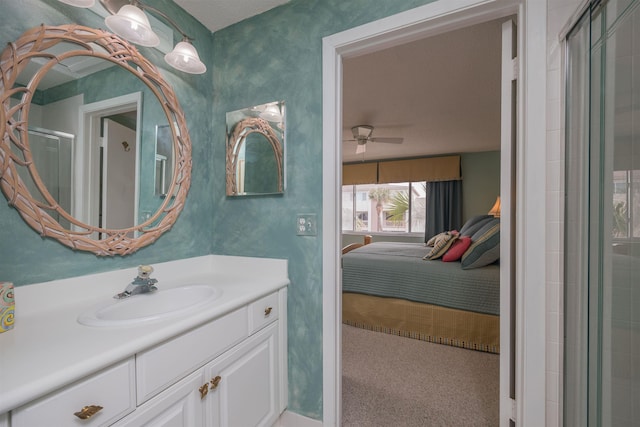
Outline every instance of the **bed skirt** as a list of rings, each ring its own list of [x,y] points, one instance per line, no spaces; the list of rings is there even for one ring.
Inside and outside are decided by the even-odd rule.
[[[343,323],[351,326],[442,344],[492,353],[499,353],[499,316],[471,312],[393,298],[381,297],[345,292],[342,297],[342,319]]]

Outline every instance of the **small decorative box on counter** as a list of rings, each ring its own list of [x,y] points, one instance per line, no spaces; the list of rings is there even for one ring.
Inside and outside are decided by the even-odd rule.
[[[7,282],[0,282],[0,333],[13,329],[14,323],[15,307],[13,283]]]

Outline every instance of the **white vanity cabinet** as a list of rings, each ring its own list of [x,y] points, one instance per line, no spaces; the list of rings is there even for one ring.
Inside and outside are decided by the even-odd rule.
[[[8,421],[0,414],[0,427],[74,426],[159,427],[227,427],[273,426],[286,406],[287,387],[286,354],[286,308],[287,288],[283,287],[279,290],[143,351],[98,373],[12,411]],[[104,407],[83,421],[72,414],[85,406],[95,404]]]
[[[274,424],[287,404],[281,401],[281,391],[285,385],[280,367],[285,353],[281,345],[287,339],[280,336],[283,331],[280,318],[286,303],[286,288],[258,300],[223,317],[137,355],[136,360],[136,373],[138,396],[138,403],[144,402],[135,412],[118,423],[116,427],[158,426],[205,427],[270,426]],[[184,379],[184,370],[191,368],[193,372]],[[177,380],[176,385],[167,385]]]

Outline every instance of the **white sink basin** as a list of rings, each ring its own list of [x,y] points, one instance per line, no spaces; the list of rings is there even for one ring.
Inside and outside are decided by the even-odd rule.
[[[221,295],[222,291],[213,286],[204,284],[190,284],[174,288],[160,289],[154,292],[134,295],[125,299],[113,299],[92,307],[79,315],[77,319],[79,323],[89,326],[127,326],[156,321],[201,310],[206,307]]]

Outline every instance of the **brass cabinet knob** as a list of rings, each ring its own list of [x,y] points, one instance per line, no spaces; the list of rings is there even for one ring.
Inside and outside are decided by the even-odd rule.
[[[271,313],[272,309],[272,307],[267,307],[265,310],[265,316],[267,316]]]
[[[206,395],[207,395],[209,390],[208,385],[209,384],[203,384],[199,389],[200,395],[202,400],[203,399],[204,399]]]
[[[88,405],[90,406],[85,406],[79,411],[74,413],[75,416],[81,419],[85,420],[90,418],[101,410],[103,409],[103,407],[98,405]]]
[[[221,377],[219,376],[217,376],[210,381],[211,386],[211,390],[213,390],[217,388],[221,380]]]

